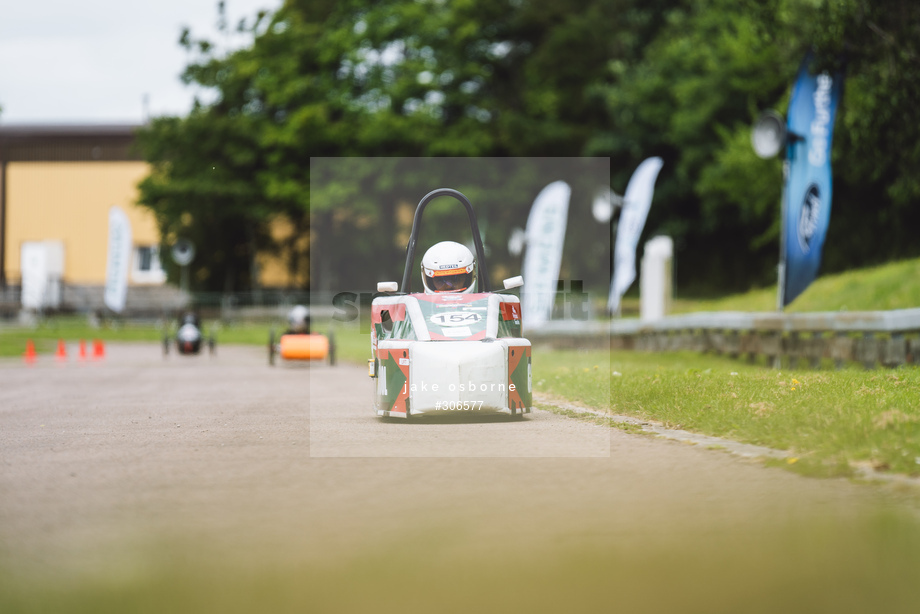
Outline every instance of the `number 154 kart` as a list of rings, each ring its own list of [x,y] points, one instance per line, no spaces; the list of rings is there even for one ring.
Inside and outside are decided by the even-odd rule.
[[[375,408],[378,416],[402,418],[451,412],[507,413],[517,418],[532,410],[531,342],[522,337],[521,303],[517,296],[491,292],[477,221],[469,200],[459,191],[443,188],[426,194],[417,207],[407,250],[407,259],[400,292],[396,282],[380,282],[377,291],[388,294],[372,301],[371,357],[368,374],[375,380]],[[421,265],[424,293],[411,293],[411,277],[422,212],[431,201],[440,196],[451,196],[465,207],[468,214],[476,256],[459,243],[439,242],[425,253]],[[521,286],[523,279],[516,277],[504,281],[505,290]]]

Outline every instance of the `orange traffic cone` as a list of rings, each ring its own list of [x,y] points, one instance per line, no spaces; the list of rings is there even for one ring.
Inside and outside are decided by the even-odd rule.
[[[79,348],[78,359],[81,361],[85,361],[87,358],[87,353],[85,341],[82,338],[79,342]]]
[[[105,357],[105,353],[104,342],[97,339],[93,341],[93,360],[100,360]]]
[[[58,361],[66,361],[67,357],[67,354],[65,342],[61,339],[58,343],[58,349],[57,347],[56,357]]]
[[[33,340],[29,339],[26,344],[26,348],[24,356],[25,363],[30,365],[35,363],[37,356],[34,345]]]

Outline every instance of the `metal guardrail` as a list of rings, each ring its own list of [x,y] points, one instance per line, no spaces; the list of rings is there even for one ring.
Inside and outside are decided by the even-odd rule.
[[[611,347],[644,351],[700,351],[746,358],[753,363],[761,355],[769,365],[779,366],[786,363],[794,367],[804,360],[817,369],[830,360],[838,369],[853,361],[871,369],[880,365],[891,367],[920,363],[920,307],[890,311],[795,313],[705,312],[670,316],[654,321],[627,320],[599,321],[553,321],[538,329],[524,331],[531,340],[551,343],[558,347],[599,347],[608,341]]]
[[[225,321],[246,320],[284,320],[294,305],[309,305],[311,314],[315,318],[320,317],[331,318],[334,312],[332,294],[311,293],[304,291],[274,290],[267,289],[249,292],[223,293],[211,293],[199,292],[193,294],[191,302],[194,308],[206,311]]]

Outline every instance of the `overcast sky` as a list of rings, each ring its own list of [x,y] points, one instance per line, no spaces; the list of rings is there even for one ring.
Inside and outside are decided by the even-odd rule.
[[[228,39],[217,33],[217,0],[3,0],[0,18],[0,124],[43,123],[141,123],[144,119],[144,95],[148,96],[150,115],[184,115],[190,109],[195,91],[181,83],[179,76],[191,57],[177,43],[183,27],[188,25],[196,37],[206,37],[226,48],[248,44],[248,39],[237,36]],[[276,10],[283,0],[226,0],[228,21],[235,25],[242,17],[253,18],[259,9]]]

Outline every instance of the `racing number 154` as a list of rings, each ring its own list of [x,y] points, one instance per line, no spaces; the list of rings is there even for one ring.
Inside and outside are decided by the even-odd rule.
[[[432,321],[440,325],[453,325],[474,323],[480,320],[479,314],[475,313],[451,313],[439,314],[431,318]]]

